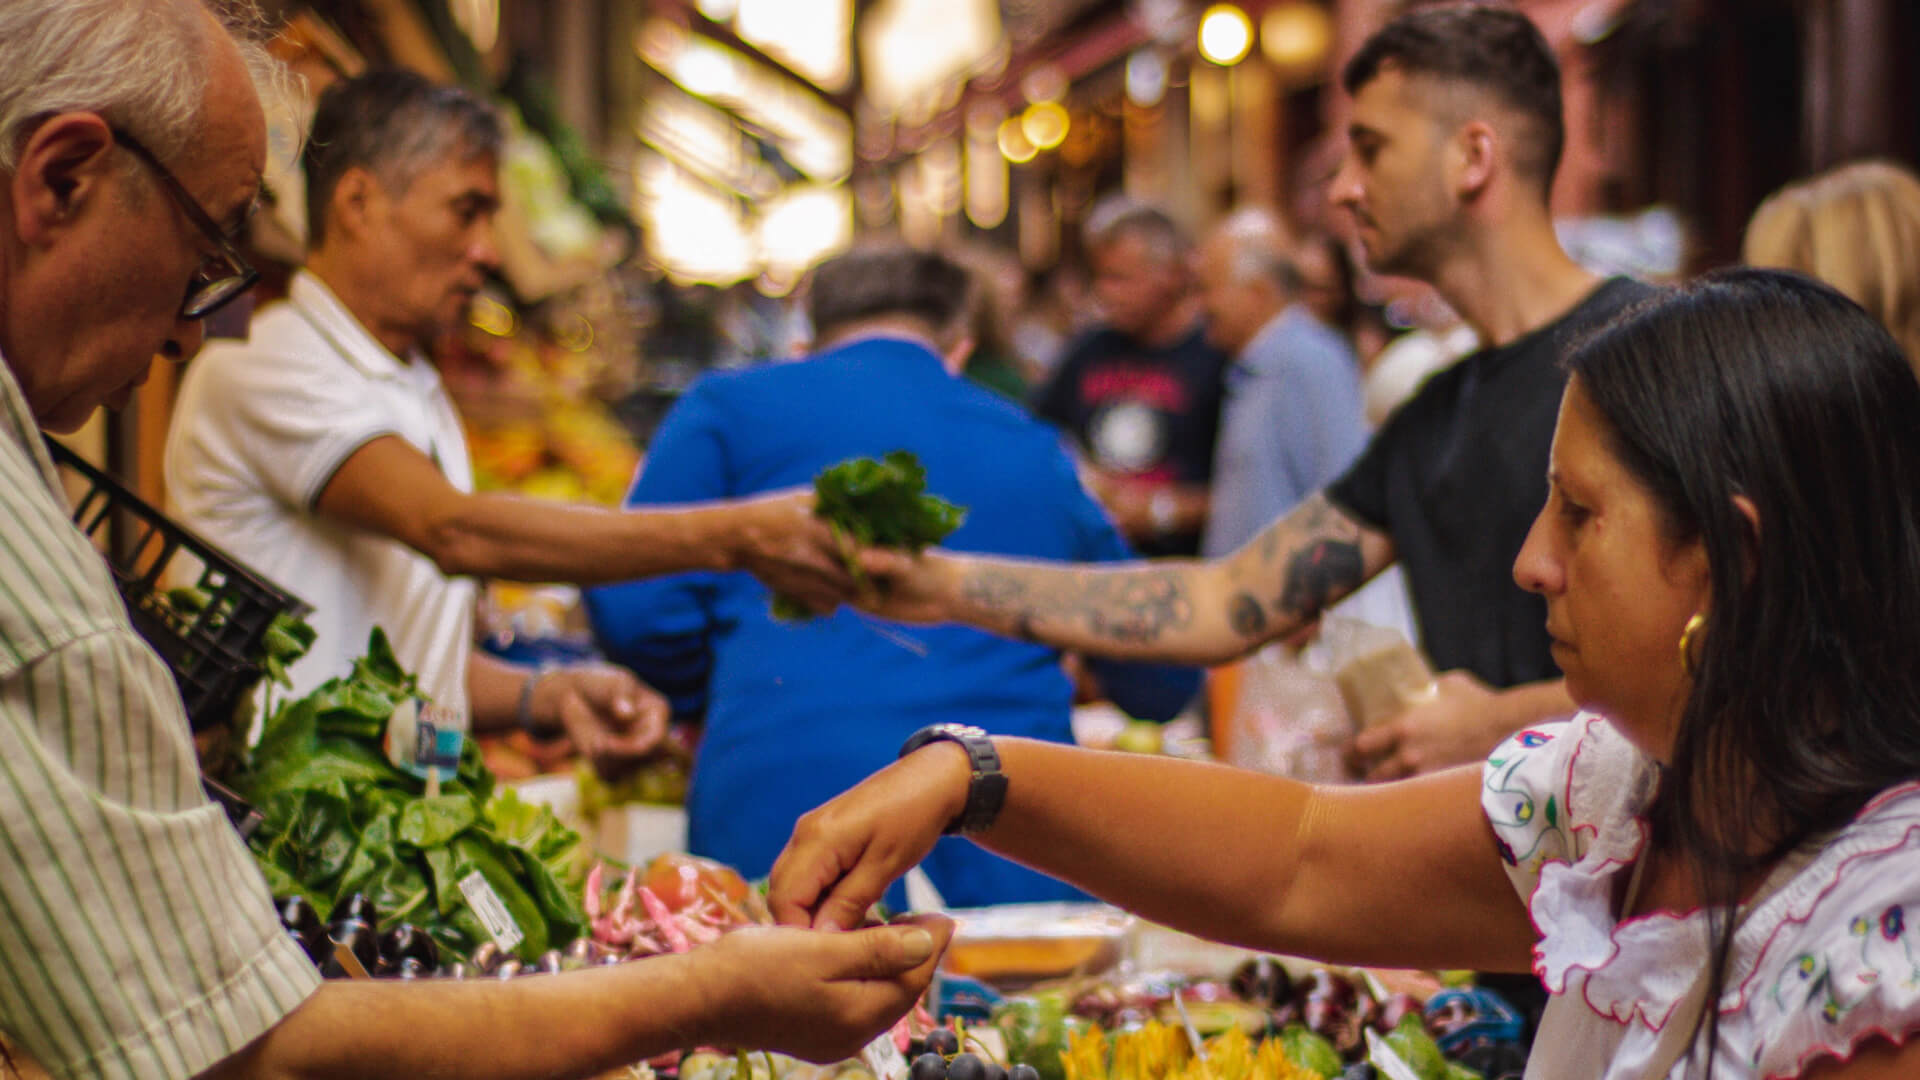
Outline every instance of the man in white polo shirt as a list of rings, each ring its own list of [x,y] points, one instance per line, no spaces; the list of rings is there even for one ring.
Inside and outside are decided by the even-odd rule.
[[[833,555],[832,538],[801,494],[640,514],[476,494],[460,422],[426,351],[435,337],[458,321],[498,259],[493,229],[502,128],[494,110],[471,94],[403,71],[375,71],[332,87],[321,98],[305,153],[310,243],[308,266],[293,278],[288,298],[257,313],[248,342],[212,346],[189,367],[165,454],[168,485],[185,520],[211,540],[314,604],[317,646],[290,671],[298,693],[345,672],[375,625],[389,633],[400,659],[438,703],[467,713],[476,731],[518,726],[565,733],[601,763],[645,753],[665,727],[665,702],[622,670],[599,664],[534,673],[474,650],[473,615],[478,577],[594,584],[672,571],[751,569],[782,591],[831,605],[851,586]]]

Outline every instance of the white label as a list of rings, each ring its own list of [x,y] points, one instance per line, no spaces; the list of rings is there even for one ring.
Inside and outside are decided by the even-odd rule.
[[[872,1040],[860,1053],[859,1058],[877,1080],[900,1080],[909,1073],[909,1065],[895,1043],[891,1031],[885,1031]]]
[[[482,873],[475,871],[459,881],[459,887],[469,906],[501,950],[510,951],[524,939],[524,935]]]

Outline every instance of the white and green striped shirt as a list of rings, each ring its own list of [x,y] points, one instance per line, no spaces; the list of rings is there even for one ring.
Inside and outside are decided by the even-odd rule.
[[[0,1032],[54,1075],[145,1079],[192,1076],[242,1048],[302,1002],[318,986],[318,973],[280,927],[263,880],[221,810],[204,796],[180,699],[167,669],[133,629],[104,562],[68,518],[57,475],[11,372],[0,357]]]

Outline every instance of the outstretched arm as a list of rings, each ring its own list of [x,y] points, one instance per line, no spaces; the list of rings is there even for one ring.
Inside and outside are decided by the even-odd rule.
[[[1359,524],[1321,495],[1314,495],[1230,556],[1210,561],[1164,560],[1114,567],[1028,561],[937,553],[914,559],[878,550],[862,556],[870,574],[888,581],[888,592],[871,603],[875,612],[909,621],[967,623],[1006,635],[1094,655],[1200,664],[1221,663],[1308,626],[1329,606],[1352,592],[1394,560],[1392,544],[1387,535]]]
[[[1030,740],[995,738],[1010,788],[997,824],[976,839],[981,845],[1168,926],[1262,950],[1345,963],[1525,971],[1534,936],[1524,908],[1501,867],[1492,830],[1480,808],[1480,770],[1469,767],[1397,784],[1320,788],[1250,771],[1156,756],[1095,752]],[[802,819],[774,867],[770,899],[777,918],[793,924],[846,925],[924,854],[965,802],[970,769],[964,750],[944,741],[924,747]]]

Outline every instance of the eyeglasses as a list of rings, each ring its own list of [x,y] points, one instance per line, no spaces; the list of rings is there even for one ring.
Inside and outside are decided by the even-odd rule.
[[[117,142],[152,169],[189,219],[216,249],[217,253],[206,258],[189,281],[179,314],[182,319],[197,320],[207,317],[238,297],[259,280],[259,273],[248,263],[221,228],[156,156],[130,134],[118,128],[111,131]]]

